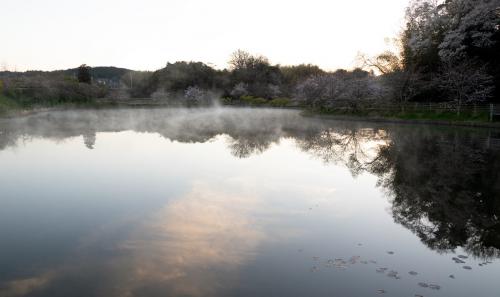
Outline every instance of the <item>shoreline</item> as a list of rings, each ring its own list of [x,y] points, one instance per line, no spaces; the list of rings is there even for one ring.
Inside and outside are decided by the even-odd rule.
[[[335,114],[329,114],[314,112],[298,107],[249,106],[231,105],[219,105],[222,107],[261,109],[281,109],[288,110],[292,109],[300,111],[301,115],[305,117],[323,119],[346,121],[358,121],[384,123],[419,125],[429,125],[450,126],[480,128],[489,128],[500,129],[500,122],[459,121],[438,120],[426,119],[404,119],[374,116],[362,116]],[[9,119],[19,117],[24,117],[44,112],[86,109],[98,109],[107,108],[111,109],[132,108],[148,108],[152,109],[159,108],[179,108],[181,107],[158,103],[154,104],[141,102],[143,104],[129,104],[122,102],[114,102],[116,103],[105,102],[99,103],[78,105],[71,104],[47,107],[38,107],[27,109],[14,109],[0,115],[0,119]],[[192,107],[184,107],[187,108],[194,108]]]
[[[301,114],[304,116],[309,117],[335,120],[348,121],[359,121],[372,122],[383,123],[404,124],[408,124],[427,125],[450,126],[464,127],[481,128],[493,128],[500,129],[500,122],[458,121],[437,120],[427,119],[404,119],[385,117],[356,116],[350,115],[313,113],[305,111]]]

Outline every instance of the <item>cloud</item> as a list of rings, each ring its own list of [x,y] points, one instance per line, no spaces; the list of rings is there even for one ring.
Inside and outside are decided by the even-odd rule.
[[[54,275],[54,272],[48,272],[38,276],[10,281],[4,284],[0,288],[0,296],[7,297],[13,297],[24,296],[29,294],[37,290],[42,289],[50,282]]]
[[[225,282],[229,279],[236,281],[238,268],[255,258],[257,247],[265,239],[265,235],[256,226],[250,215],[250,211],[256,202],[254,197],[224,192],[204,184],[196,184],[188,194],[167,205],[145,222],[124,242],[119,245],[120,251],[126,255],[122,260],[129,263],[119,265],[133,267],[123,279],[116,282],[127,285],[120,288],[120,292],[113,292],[118,296],[131,296],[146,286],[160,289],[168,295],[215,296],[223,276]]]

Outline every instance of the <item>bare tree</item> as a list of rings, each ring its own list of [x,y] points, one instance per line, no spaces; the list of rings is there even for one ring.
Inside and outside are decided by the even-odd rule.
[[[231,54],[231,57],[228,63],[229,64],[231,69],[242,69],[247,67],[248,61],[252,56],[251,54],[243,50],[239,49],[237,50]]]
[[[386,74],[401,70],[403,68],[402,63],[400,57],[396,54],[390,51],[386,51],[374,57],[370,57],[365,54],[361,53],[358,54],[357,59],[360,68],[374,70],[382,74]]]
[[[239,49],[232,54],[230,59],[228,63],[229,63],[231,69],[236,70],[252,68],[258,67],[256,66],[260,65],[269,65],[269,60],[265,57],[261,55],[253,55],[243,50]]]

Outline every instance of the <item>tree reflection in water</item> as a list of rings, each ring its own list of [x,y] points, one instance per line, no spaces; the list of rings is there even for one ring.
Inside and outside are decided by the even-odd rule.
[[[95,148],[97,133],[130,130],[140,132],[157,133],[173,141],[186,142],[206,142],[219,135],[226,135],[228,149],[236,158],[243,158],[262,153],[284,138],[293,139],[301,150],[322,159],[326,163],[333,163],[347,166],[354,176],[366,172],[377,176],[379,186],[385,189],[392,202],[392,214],[395,221],[412,231],[429,247],[441,252],[451,251],[462,246],[469,253],[479,257],[500,257],[500,146],[496,132],[485,129],[468,129],[421,126],[406,126],[330,121],[301,117],[297,111],[231,109],[169,110],[138,110],[109,110],[47,113],[23,118],[0,121],[0,150],[17,145],[19,141],[34,138],[47,138],[57,140],[83,135],[84,143],[90,149]]]
[[[460,135],[454,131],[444,131],[440,133],[431,133],[417,129],[406,129],[391,136],[391,145],[382,148],[379,154],[380,158],[370,172],[379,176],[381,185],[388,190],[392,197],[392,212],[395,220],[418,235],[425,244],[434,249],[441,251],[448,251],[460,246],[471,254],[488,257],[499,256],[500,240],[500,224],[499,220],[500,208],[500,155],[498,149],[488,148],[484,138],[467,135]]]
[[[426,127],[392,127],[387,129],[387,134],[376,130],[344,130],[340,133],[321,132],[317,135],[300,143],[302,148],[319,156],[325,161],[342,162],[355,174],[366,172],[376,175],[379,179],[378,184],[385,189],[392,201],[392,213],[395,221],[415,233],[427,246],[440,252],[451,251],[461,246],[469,253],[479,257],[498,257],[500,246],[500,147],[491,147],[491,135],[485,138],[482,130],[460,131],[456,129],[433,129]],[[369,157],[363,149],[363,144],[384,139],[386,144],[379,145],[376,153]]]

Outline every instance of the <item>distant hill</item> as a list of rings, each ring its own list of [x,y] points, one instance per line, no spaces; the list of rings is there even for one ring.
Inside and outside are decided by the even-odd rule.
[[[106,80],[119,81],[123,76],[124,74],[134,71],[129,69],[110,66],[100,66],[96,67],[92,67],[91,72],[93,79],[102,79]],[[34,71],[18,72],[4,71],[0,71],[0,77],[5,77],[28,76],[66,76],[76,76],[78,68],[70,68],[72,69],[49,71]]]

